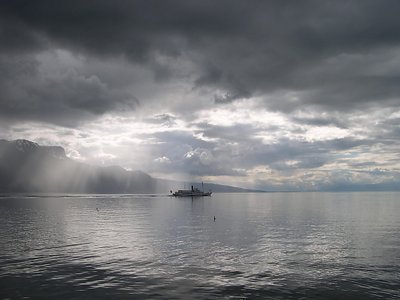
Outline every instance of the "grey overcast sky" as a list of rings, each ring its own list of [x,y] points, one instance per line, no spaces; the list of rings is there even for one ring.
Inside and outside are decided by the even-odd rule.
[[[201,180],[269,190],[296,190],[391,189],[400,187],[400,0],[316,1],[189,1],[103,1],[3,0],[0,4],[0,138],[9,139],[25,138],[45,145],[62,145],[69,157],[89,164],[104,165],[119,165],[127,169],[140,169],[156,177]]]

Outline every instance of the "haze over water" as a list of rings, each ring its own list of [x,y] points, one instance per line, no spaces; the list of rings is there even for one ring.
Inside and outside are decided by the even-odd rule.
[[[4,197],[0,199],[0,298],[51,298],[56,299],[121,298],[208,299],[225,297],[291,299],[398,299],[400,286],[400,210],[399,193],[263,193],[259,194],[216,194],[210,197],[192,199],[159,196],[117,195],[50,197]]]

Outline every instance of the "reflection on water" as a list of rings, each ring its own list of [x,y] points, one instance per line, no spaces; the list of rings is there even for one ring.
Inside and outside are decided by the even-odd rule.
[[[216,194],[211,197],[188,199],[159,196],[115,195],[52,197],[0,197],[0,298],[127,298],[131,297],[195,299],[233,297],[245,298],[304,299],[400,299],[400,193],[268,193],[264,194]]]

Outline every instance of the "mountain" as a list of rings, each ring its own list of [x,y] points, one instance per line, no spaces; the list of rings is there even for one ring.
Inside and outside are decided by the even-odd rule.
[[[208,191],[210,190],[216,193],[239,193],[244,192],[242,193],[249,192],[265,192],[265,191],[249,189],[246,189],[232,186],[216,184],[208,183],[203,183],[205,184],[193,182],[192,183],[188,183],[184,184],[189,188],[192,184],[194,188],[199,188],[197,189],[202,190],[204,187],[204,191]]]
[[[201,189],[201,183],[185,183],[154,178],[142,171],[128,171],[118,166],[102,167],[89,165],[75,161],[67,157],[63,148],[58,146],[43,146],[27,140],[18,140],[12,141],[0,140],[0,192],[7,193],[20,192],[87,193],[166,193],[170,190],[192,185]],[[242,189],[230,186],[205,183],[203,188],[215,192],[248,192],[253,190]]]

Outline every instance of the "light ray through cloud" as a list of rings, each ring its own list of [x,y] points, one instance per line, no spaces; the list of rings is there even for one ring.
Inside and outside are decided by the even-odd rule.
[[[268,190],[348,190],[380,185],[383,190],[400,184],[399,144],[400,130],[400,90],[398,82],[400,72],[399,37],[400,22],[396,13],[399,3],[394,1],[367,1],[361,2],[331,3],[311,1],[287,4],[271,1],[259,3],[236,1],[203,2],[191,1],[159,2],[117,1],[112,4],[102,0],[90,6],[77,1],[69,1],[55,6],[46,1],[5,1],[0,6],[0,69],[0,139],[27,139],[45,145],[58,145],[64,148],[69,158],[92,165],[120,166],[128,170],[141,170],[157,177],[172,179],[190,178]],[[72,21],[69,11],[78,12]],[[94,24],[89,31],[85,29],[87,24]]]

